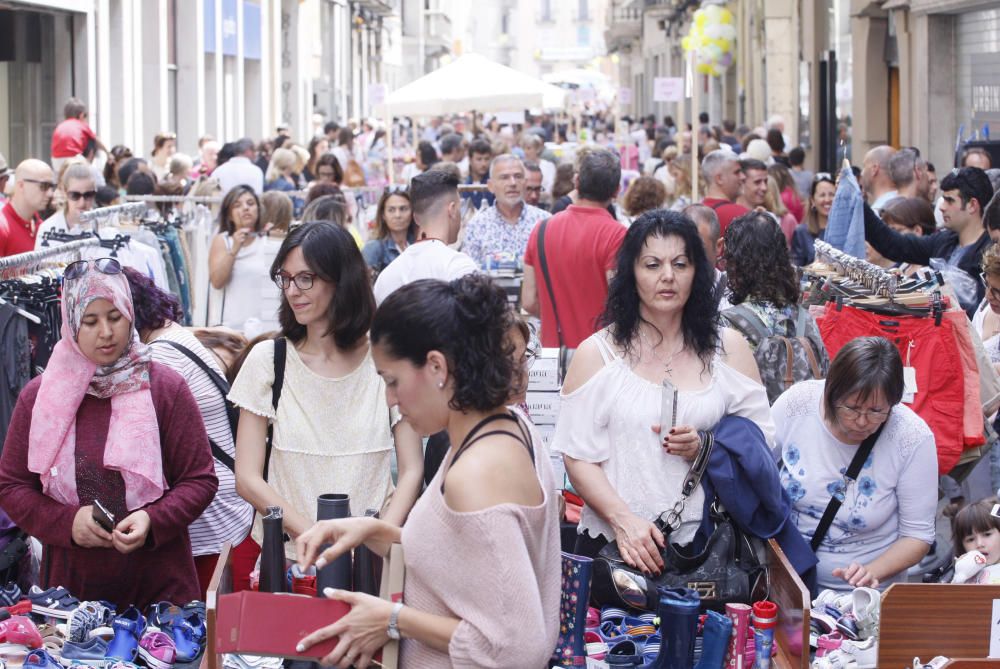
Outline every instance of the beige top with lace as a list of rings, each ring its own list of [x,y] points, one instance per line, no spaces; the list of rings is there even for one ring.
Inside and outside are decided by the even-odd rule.
[[[376,371],[370,350],[356,370],[338,378],[323,377],[310,370],[302,361],[292,343],[288,343],[284,383],[276,415],[272,408],[271,395],[274,376],[274,341],[263,341],[253,348],[232,387],[228,398],[238,406],[273,421],[273,449],[270,461],[268,483],[297,511],[310,519],[316,520],[318,495],[330,493],[345,493],[349,495],[352,516],[363,516],[368,508],[382,509],[392,495],[391,460],[394,443],[390,427],[398,420],[398,413],[387,406],[384,383]],[[259,544],[263,536],[259,513],[251,535]],[[286,543],[286,557],[295,559],[294,542]]]

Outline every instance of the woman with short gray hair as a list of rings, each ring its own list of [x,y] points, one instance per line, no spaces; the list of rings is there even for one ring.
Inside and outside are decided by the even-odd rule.
[[[813,540],[833,496],[842,503],[821,541],[814,546],[818,559],[818,583],[821,589],[846,590],[862,586],[883,588],[905,578],[907,569],[920,561],[934,540],[937,497],[937,456],[933,434],[924,421],[901,401],[904,394],[903,365],[897,348],[883,337],[860,337],[843,346],[833,361],[826,379],[800,382],[781,395],[771,409],[775,430],[775,448],[780,449],[781,463],[780,480],[793,505],[791,518],[805,538]],[[853,482],[845,476],[854,458],[870,437],[875,441]]]

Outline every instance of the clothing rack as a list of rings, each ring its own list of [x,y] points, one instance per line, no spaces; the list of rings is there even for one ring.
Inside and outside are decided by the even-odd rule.
[[[144,215],[147,209],[145,203],[140,202],[136,202],[100,208],[81,213],[79,218],[82,224],[93,223],[95,233],[98,226],[99,222],[107,219],[113,216],[120,216],[132,219],[138,218]]]
[[[857,258],[843,252],[818,238],[814,243],[816,256],[837,267],[843,275],[859,283],[869,289],[874,294],[891,299],[895,296],[898,285],[898,276],[863,259]]]
[[[97,246],[101,246],[101,240],[97,238],[88,238],[67,243],[59,246],[32,251],[0,258],[0,272],[12,269],[30,269],[45,261],[54,259],[67,254],[76,252],[84,248]]]
[[[127,195],[122,198],[128,203],[145,203],[149,204],[164,203],[184,203],[219,204],[224,198],[216,196],[205,196],[185,195],[175,196],[153,195]],[[356,187],[354,188],[341,188],[345,195],[376,193],[380,194],[385,191],[385,187]],[[475,192],[488,190],[488,186],[484,184],[459,184],[458,188],[460,192]],[[294,191],[280,191],[291,197],[307,198],[309,193],[308,189]],[[81,215],[81,221],[90,220],[82,217],[87,214],[94,214],[100,210],[94,210]],[[114,207],[107,207],[106,209],[114,209]],[[130,205],[116,205],[122,207]]]

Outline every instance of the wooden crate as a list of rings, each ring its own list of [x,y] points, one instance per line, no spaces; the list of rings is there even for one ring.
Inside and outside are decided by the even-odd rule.
[[[207,645],[199,669],[221,669],[223,665],[222,657],[215,652],[216,642],[217,601],[219,595],[232,592],[232,547],[230,543],[224,543],[216,567],[208,586],[206,597],[206,611]]]

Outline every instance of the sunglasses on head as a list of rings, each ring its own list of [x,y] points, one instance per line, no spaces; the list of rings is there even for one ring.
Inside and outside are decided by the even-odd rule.
[[[95,200],[97,193],[95,190],[90,190],[85,192],[73,191],[67,191],[67,198],[70,200],[75,202],[81,199],[90,200]]]
[[[828,181],[832,182],[834,177],[828,172],[820,172],[815,174],[814,181],[818,182],[823,181]]]
[[[104,274],[111,275],[121,274],[122,267],[119,261],[113,258],[99,258],[97,259],[75,261],[67,266],[64,273],[64,281],[69,281],[78,279],[86,274],[92,266],[98,271]]]

